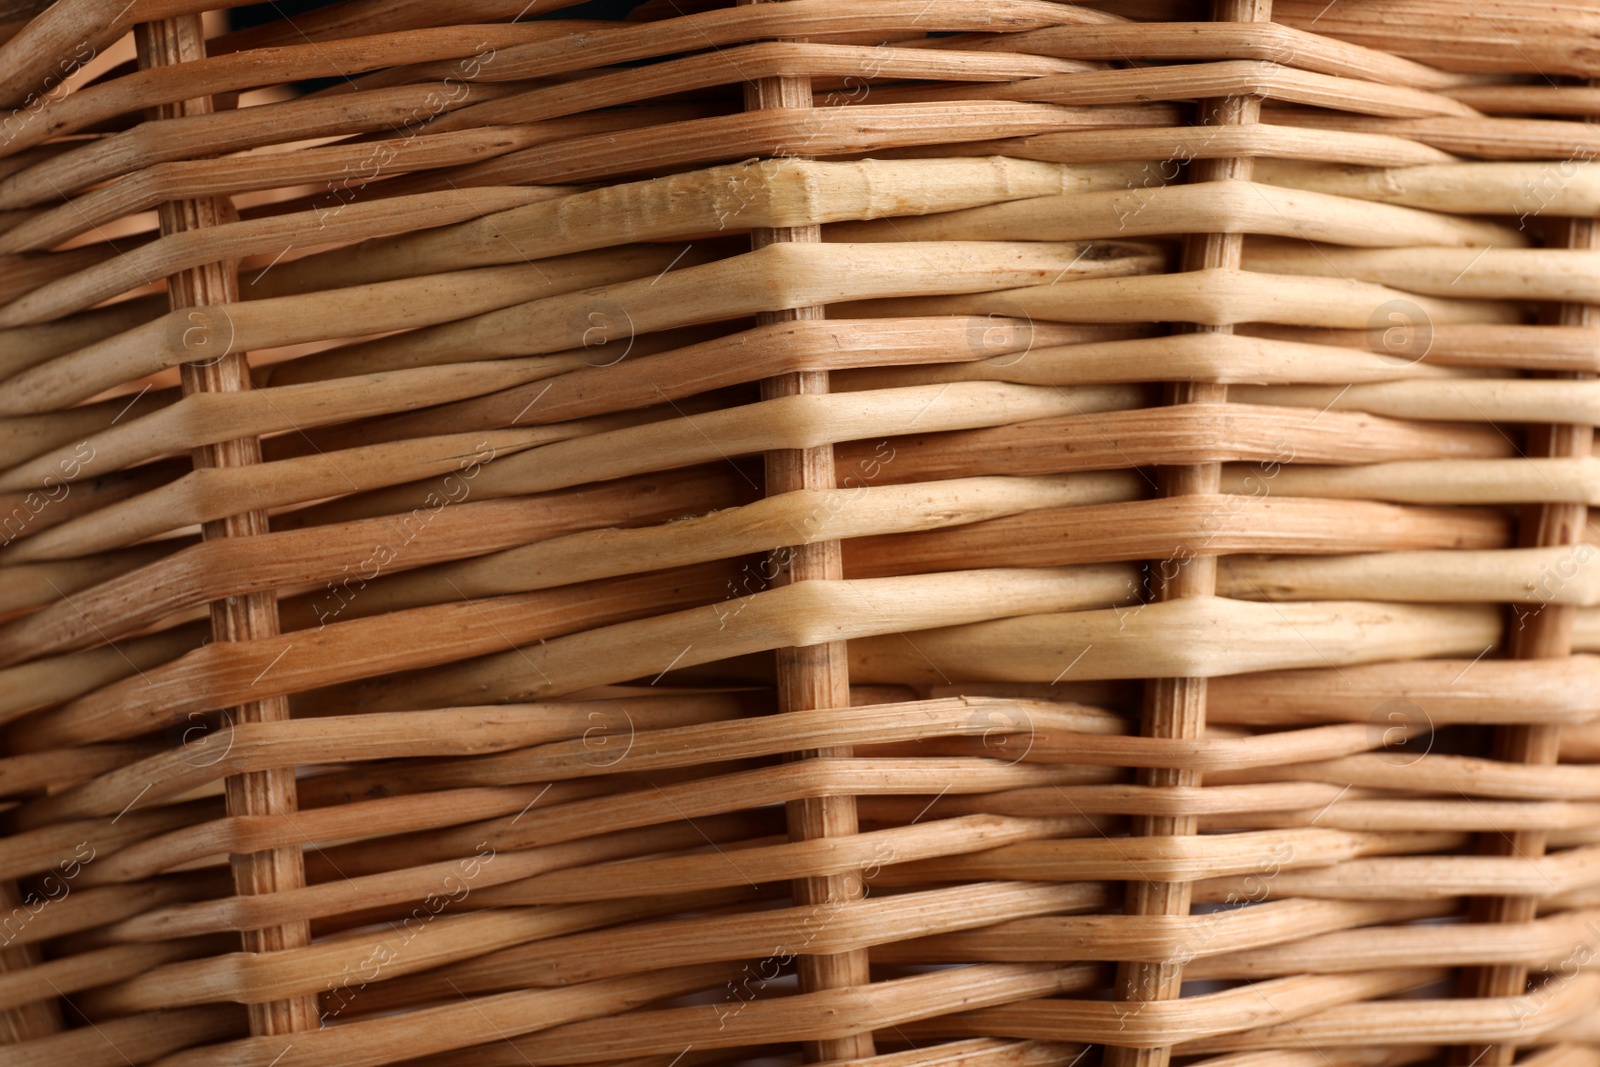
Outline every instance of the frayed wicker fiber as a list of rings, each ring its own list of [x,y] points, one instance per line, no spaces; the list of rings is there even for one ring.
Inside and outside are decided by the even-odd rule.
[[[509,1067],[542,1065],[936,1067],[1600,1066],[1600,566],[1587,508],[1600,504],[1600,237],[1600,8],[1587,0],[1094,0],[310,0],[215,9],[183,0],[0,0],[0,1065],[7,1067]]]

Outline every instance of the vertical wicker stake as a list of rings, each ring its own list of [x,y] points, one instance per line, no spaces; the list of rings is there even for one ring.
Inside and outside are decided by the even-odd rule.
[[[1572,654],[1572,634],[1575,606],[1546,602],[1533,613],[1513,612],[1508,650],[1513,659],[1563,658]],[[1588,509],[1581,503],[1554,503],[1529,507],[1522,516],[1520,541],[1524,547],[1576,546],[1584,542]],[[1558,762],[1561,737],[1560,723],[1503,726],[1496,731],[1494,757],[1508,762],[1547,765]],[[1593,450],[1594,432],[1590,425],[1552,425],[1530,428],[1527,453],[1531,457],[1588,457]],[[1529,968],[1518,963],[1475,968],[1462,974],[1461,996],[1517,997],[1525,994]],[[1478,898],[1474,901],[1473,920],[1490,923],[1527,923],[1537,918],[1539,898],[1528,896]],[[1546,832],[1539,829],[1485,834],[1480,843],[1481,854],[1538,859],[1546,850]],[[1455,1062],[1490,1067],[1507,1067],[1514,1062],[1516,1047],[1509,1044],[1458,1049]],[[1593,219],[1570,220],[1567,247],[1588,250],[1600,248],[1600,228]],[[1594,304],[1562,304],[1555,319],[1561,326],[1600,326]]]
[[[194,348],[214,344],[222,353],[182,367],[183,393],[240,391],[250,387],[248,361],[243,353],[226,350],[231,337],[208,315],[195,325]],[[297,809],[294,773],[286,768],[231,776],[225,780],[226,809],[229,816],[293,814]],[[205,58],[205,39],[199,14],[137,25],[136,37],[140,67],[173,65]],[[266,592],[211,603],[212,633],[216,641],[252,640],[275,636],[279,631],[276,595]],[[298,849],[282,849],[232,857],[235,886],[241,896],[304,887],[304,861]],[[169,300],[174,309],[225,304],[239,300],[234,266],[217,262],[181,272],[168,278]],[[252,1034],[278,1034],[317,1028],[318,1008],[314,995],[249,1006]],[[204,199],[166,202],[158,208],[162,234],[202,228],[226,221],[232,206],[223,200]],[[244,438],[195,449],[192,459],[197,467],[243,466],[261,462],[259,439]],[[246,951],[265,952],[305,946],[310,943],[309,925],[305,921],[243,933]],[[265,512],[250,512],[205,524],[204,538],[251,536],[267,532]],[[285,721],[290,717],[287,700],[279,696],[242,705],[230,711],[233,722]],[[165,118],[211,111],[209,97],[163,106],[158,115]]]
[[[1204,732],[1207,688],[1204,678],[1173,678],[1149,680],[1145,693],[1142,733],[1151,738],[1197,738]],[[1189,559],[1153,562],[1153,596],[1159,600],[1213,596],[1216,589],[1216,557],[1197,554]],[[1182,963],[1125,962],[1118,967],[1116,998],[1138,1004],[1178,998],[1182,982]],[[1192,888],[1189,882],[1152,882],[1129,882],[1125,910],[1127,915],[1189,915]],[[1242,256],[1242,234],[1193,234],[1185,241],[1183,269],[1239,268]],[[1160,489],[1167,496],[1217,494],[1221,486],[1219,463],[1162,467]],[[1200,101],[1199,125],[1242,125],[1259,121],[1260,98],[1230,97]],[[1252,158],[1196,159],[1190,166],[1190,182],[1251,178]],[[1214,0],[1214,22],[1270,22],[1271,0]],[[1132,833],[1141,836],[1194,835],[1199,827],[1194,816],[1145,816],[1133,818]],[[1108,1047],[1105,1062],[1108,1067],[1164,1067],[1170,1060],[1170,1047],[1134,1049]],[[1227,398],[1227,386],[1210,383],[1174,383],[1168,387],[1167,403],[1223,403]],[[1195,787],[1201,784],[1200,773],[1189,769],[1145,769],[1137,774],[1140,785],[1163,787]],[[1231,332],[1231,326],[1194,325],[1195,332]]]
[[[847,643],[838,641],[814,646],[780,649],[776,653],[779,709],[785,711],[850,707]],[[765,457],[765,483],[768,496],[808,489],[835,488],[834,454],[831,444],[814,448],[768,452]],[[794,840],[847,836],[858,833],[857,807],[853,796],[830,796],[790,802],[787,807],[789,837]],[[803,991],[864,986],[870,982],[867,951],[857,950],[835,955],[800,955],[796,962]],[[841,547],[836,540],[795,546],[776,581],[839,580],[843,577]],[[745,85],[745,110],[813,107],[809,77],[771,77]],[[806,907],[842,902],[861,895],[860,877],[846,874],[796,880],[794,887],[796,902]],[[760,390],[763,400],[799,394],[826,394],[830,388],[827,371],[803,371],[763,379]],[[806,1043],[806,1054],[813,1062],[873,1056],[875,1052],[870,1032]],[[820,242],[820,226],[752,229],[751,242],[754,250],[778,242]],[[757,320],[763,325],[825,318],[823,306],[760,313]],[[850,746],[800,751],[794,758],[850,757]]]

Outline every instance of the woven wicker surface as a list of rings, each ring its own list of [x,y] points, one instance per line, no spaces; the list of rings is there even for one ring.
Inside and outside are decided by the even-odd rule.
[[[878,1067],[1600,1065],[1600,572],[1586,508],[1600,503],[1599,418],[1599,89],[1593,2],[1390,0],[1057,3],[1052,0],[651,0],[606,11],[556,0],[368,0],[217,10],[179,0],[0,1],[0,1058],[16,1067],[834,1063]]]

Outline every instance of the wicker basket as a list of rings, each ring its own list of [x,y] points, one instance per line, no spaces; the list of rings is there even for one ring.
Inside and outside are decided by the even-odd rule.
[[[1600,1064],[1600,575],[1586,508],[1600,501],[1592,428],[1600,418],[1600,170],[1600,7],[1592,0],[1219,0],[1214,11],[1168,0],[644,0],[351,0],[214,9],[183,0],[11,0],[0,7],[0,805],[0,1065],[314,1067],[507,1065],[963,1067]]]

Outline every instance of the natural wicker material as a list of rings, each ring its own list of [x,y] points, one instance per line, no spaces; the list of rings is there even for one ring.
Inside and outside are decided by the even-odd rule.
[[[557,2],[362,0],[230,11],[167,0],[0,1],[0,880],[0,1064],[28,1067],[847,1063],[857,1067],[1600,1065],[1600,571],[1586,509],[1598,504],[1600,127],[1593,4],[1419,0],[1126,0],[648,0],[602,12]]]

